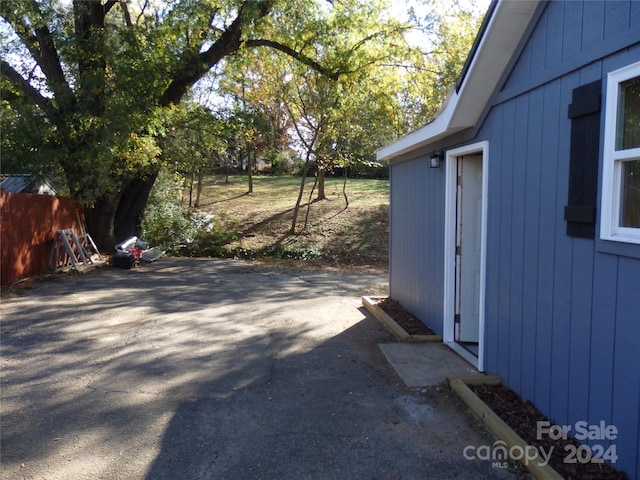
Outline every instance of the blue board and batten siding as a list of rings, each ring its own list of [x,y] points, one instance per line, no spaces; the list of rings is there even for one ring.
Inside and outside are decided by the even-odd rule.
[[[601,79],[605,89],[607,73],[640,60],[640,2],[549,2],[540,16],[501,90],[496,94],[486,117],[471,142],[489,141],[489,166],[485,311],[485,371],[502,377],[506,383],[555,422],[570,425],[582,420],[596,426],[601,420],[618,428],[616,467],[640,479],[640,247],[567,236],[563,214],[568,194],[571,121],[566,114],[575,88]],[[435,330],[441,332],[443,304],[444,176],[442,171],[427,169],[424,157],[391,165],[391,294]],[[601,137],[605,127],[602,114]],[[600,440],[591,443],[609,444]]]
[[[440,208],[444,201],[444,176],[441,170],[428,169],[426,156],[411,162],[395,165],[391,170],[390,187],[391,207],[391,232],[412,232],[410,235],[395,235],[391,233],[390,248],[392,260],[390,266],[390,295],[430,326],[438,334],[442,335],[443,266],[444,248],[443,236],[444,220],[444,210]],[[425,211],[429,213],[428,220]]]

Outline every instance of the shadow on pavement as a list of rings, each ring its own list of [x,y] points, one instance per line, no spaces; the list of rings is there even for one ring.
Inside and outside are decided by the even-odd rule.
[[[1,304],[1,478],[269,479],[336,478],[495,478],[509,473],[492,469],[489,463],[466,461],[461,453],[466,442],[491,442],[469,426],[469,418],[446,392],[408,390],[390,368],[377,344],[392,341],[390,334],[362,309],[356,293],[385,281],[378,276],[283,272],[272,268],[255,268],[242,262],[176,259],[169,259],[132,271],[109,269],[44,285]]]

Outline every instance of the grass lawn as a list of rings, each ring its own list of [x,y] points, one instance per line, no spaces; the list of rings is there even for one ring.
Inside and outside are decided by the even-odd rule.
[[[299,213],[296,234],[290,233],[294,207],[302,180],[298,177],[280,177],[254,176],[253,194],[248,194],[248,181],[246,177],[232,176],[227,184],[222,176],[206,178],[200,200],[200,209],[215,216],[225,229],[237,232],[237,239],[226,245],[229,255],[267,260],[274,259],[303,264],[315,267],[343,268],[372,271],[386,271],[388,262],[389,180],[347,179],[346,193],[350,203],[347,209],[343,191],[343,178],[327,178],[325,184],[326,201],[311,201],[307,229],[302,233],[313,178],[307,178],[305,192]]]

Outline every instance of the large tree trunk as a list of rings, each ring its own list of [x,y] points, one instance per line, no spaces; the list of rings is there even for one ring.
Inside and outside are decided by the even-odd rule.
[[[119,242],[129,237],[141,235],[141,225],[143,216],[147,203],[150,192],[155,182],[158,173],[156,172],[142,177],[135,178],[126,184],[122,192],[117,208],[114,220],[114,233],[116,241]]]
[[[101,128],[110,123],[103,118],[111,93],[113,71],[107,69],[107,53],[110,43],[106,29],[106,17],[114,6],[120,5],[126,18],[126,25],[131,28],[132,22],[125,2],[114,0],[73,0],[73,24],[75,29],[73,42],[67,44],[77,61],[77,65],[67,64],[75,72],[73,86],[67,81],[62,61],[56,49],[56,43],[40,12],[48,2],[21,1],[29,7],[20,8],[20,14],[4,15],[4,20],[8,20],[38,64],[40,73],[46,77],[47,87],[54,97],[43,95],[5,61],[2,61],[3,70],[8,72],[7,80],[27,99],[40,107],[62,133],[67,126],[73,126],[73,135],[64,139],[66,149],[70,138],[74,138],[90,125],[96,136],[82,139],[78,145],[78,159],[93,159],[95,140],[101,138]],[[212,43],[204,39],[201,46],[190,44],[180,52],[176,52],[176,61],[166,75],[167,87],[154,105],[163,107],[179,103],[190,88],[223,59],[242,48],[269,47],[278,50],[336,80],[343,72],[325,68],[318,63],[285,45],[265,39],[242,40],[243,27],[253,25],[270,14],[276,2],[272,0],[244,0],[239,3],[236,17]],[[156,174],[125,182],[120,192],[113,195],[111,188],[105,189],[95,198],[93,193],[83,198],[94,203],[86,209],[86,219],[89,232],[100,247],[108,251],[116,243],[129,236],[140,233],[141,218]],[[70,188],[80,194],[89,172],[76,174],[63,165]],[[145,101],[142,107],[133,104],[132,116],[148,111]],[[113,170],[114,176],[122,174]]]
[[[114,233],[114,221],[118,205],[119,195],[115,196],[106,195],[103,195],[94,202],[93,206],[85,208],[85,217],[87,233],[89,233],[99,249],[107,252],[111,252],[116,244]]]
[[[85,216],[88,232],[101,251],[111,252],[118,243],[132,236],[139,236],[141,232],[141,221],[147,202],[149,194],[157,176],[157,172],[146,176],[133,179],[123,186],[122,190],[119,194],[111,195],[105,194],[95,201],[94,206],[85,208]]]

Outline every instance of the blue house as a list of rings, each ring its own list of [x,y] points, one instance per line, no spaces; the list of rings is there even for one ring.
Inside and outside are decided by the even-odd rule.
[[[378,150],[378,157],[390,162],[391,191],[390,232],[390,294],[441,336],[450,347],[482,371],[499,376],[524,399],[529,400],[558,425],[581,426],[613,425],[618,430],[615,438],[586,439],[584,443],[610,450],[609,460],[632,478],[640,478],[640,1],[554,1],[522,0],[493,2],[460,79],[439,114],[427,125]]]

